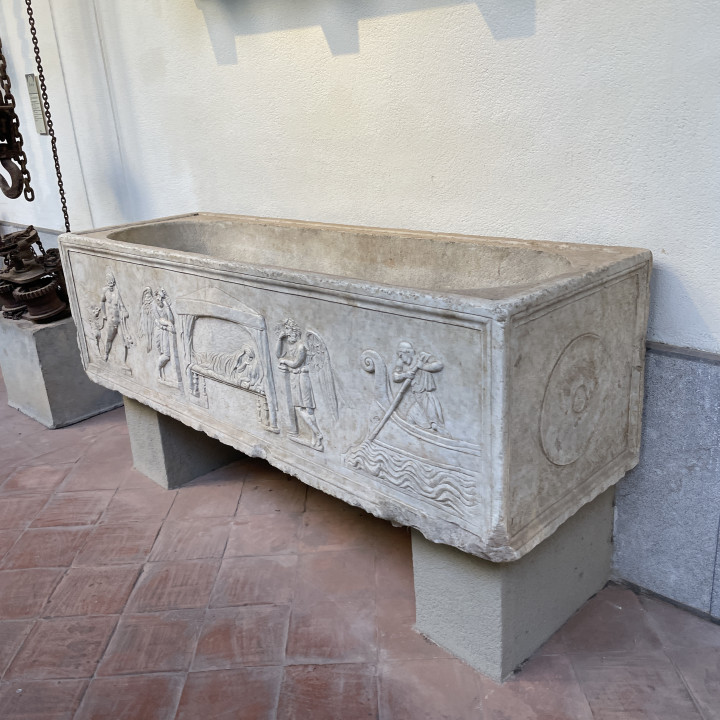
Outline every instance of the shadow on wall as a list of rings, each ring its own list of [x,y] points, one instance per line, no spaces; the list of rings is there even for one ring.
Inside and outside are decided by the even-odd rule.
[[[271,32],[320,25],[333,55],[359,53],[359,35],[358,22],[363,19],[413,12],[431,8],[473,4],[479,8],[495,40],[530,37],[535,33],[536,0],[195,0],[197,6],[203,13],[217,62],[221,65],[237,64],[235,41],[236,36]]]
[[[660,253],[654,252],[650,291],[650,307],[648,339],[660,342],[667,342],[664,337],[677,338],[674,343],[685,348],[715,348],[718,340],[717,331],[719,315],[715,306],[707,302],[703,302],[698,295],[701,291],[689,285],[677,270],[678,265],[665,260]],[[670,313],[666,307],[672,297],[673,308]]]

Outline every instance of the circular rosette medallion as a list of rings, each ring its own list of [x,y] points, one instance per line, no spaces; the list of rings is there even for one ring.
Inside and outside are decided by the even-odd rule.
[[[608,381],[607,373],[603,372],[609,365],[609,355],[598,336],[591,334],[584,334],[573,340],[563,351],[555,364],[547,383],[541,411],[540,432],[543,451],[548,459],[557,466],[571,465],[584,454],[590,439],[603,413]]]

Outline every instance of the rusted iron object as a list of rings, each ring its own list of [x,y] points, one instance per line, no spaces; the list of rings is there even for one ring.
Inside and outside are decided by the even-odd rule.
[[[56,278],[58,285],[57,294],[64,302],[68,301],[66,286],[59,250],[55,248],[50,248],[45,253],[43,263],[47,274]]]
[[[3,317],[13,319],[17,319],[23,315],[27,309],[25,305],[18,301],[13,296],[13,291],[17,287],[7,281],[0,281],[0,307]]]
[[[45,322],[59,318],[67,313],[68,305],[58,297],[58,282],[56,278],[46,277],[41,280],[28,286],[16,287],[13,292],[15,300],[26,305],[27,311],[26,318],[34,322]]]
[[[20,128],[19,118],[16,112],[16,102],[12,91],[11,84],[0,38],[0,163],[10,177],[10,183],[4,177],[0,175],[0,191],[9,198],[18,198],[22,193],[27,201],[34,201],[34,192],[30,184],[30,175],[27,169],[27,157],[23,147],[23,138]]]
[[[22,285],[32,283],[47,273],[42,261],[45,252],[36,229],[31,225],[25,229],[11,233],[4,238],[0,252],[4,257],[5,268],[0,273],[0,278],[16,285]],[[36,244],[40,252],[36,252],[35,248]]]
[[[0,255],[3,259],[3,269],[0,273],[0,281],[5,289],[2,300],[4,317],[16,318],[23,316],[35,322],[45,322],[65,316],[69,313],[64,277],[58,251],[54,249],[45,251],[36,229],[30,226],[22,230],[11,233],[0,239]]]

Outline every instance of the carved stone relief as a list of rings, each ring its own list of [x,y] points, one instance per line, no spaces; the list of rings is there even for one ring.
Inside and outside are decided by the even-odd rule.
[[[181,387],[182,382],[179,357],[176,336],[175,320],[170,301],[164,288],[159,288],[154,293],[151,287],[145,287],[142,293],[138,331],[139,338],[146,338],[146,350],[149,354],[154,347],[157,354],[156,366],[160,383],[174,387]]]
[[[324,437],[317,420],[316,413],[315,386],[319,387],[326,408],[334,421],[339,419],[339,404],[335,377],[328,349],[323,339],[316,331],[309,329],[304,334],[296,321],[291,318],[287,318],[275,328],[277,339],[275,352],[278,362],[278,368],[284,379],[289,422],[290,426],[289,437],[292,441],[308,446],[320,452],[324,451]]]
[[[117,347],[121,349],[116,354],[118,362],[118,369],[125,374],[132,375],[132,369],[127,365],[128,351],[134,344],[134,339],[129,327],[129,313],[124,303],[113,271],[109,266],[105,272],[105,284],[101,290],[98,303],[88,303],[85,309],[83,320],[90,347],[94,345],[100,359],[105,362],[109,362],[115,341],[119,339]]]
[[[73,314],[82,321],[81,354],[90,378],[300,478],[309,485],[392,521],[417,528],[427,537],[500,562],[519,558],[637,462],[640,435],[643,353],[651,257],[647,252],[618,247],[541,243],[335,226],[282,220],[200,214],[61,237],[60,244]],[[401,261],[410,246],[421,248],[422,267]]]
[[[397,348],[392,380],[399,389],[393,394],[385,361],[375,350],[366,350],[361,357],[363,370],[374,375],[374,396],[376,412],[364,438],[348,450],[344,457],[345,466],[363,472],[459,515],[476,503],[476,479],[474,471],[483,452],[480,446],[453,438],[445,427],[443,408],[438,398],[435,376],[443,370],[444,363],[430,352],[416,350],[409,341],[401,341]]]
[[[192,372],[207,378],[211,378],[223,383],[253,392],[263,393],[264,371],[253,346],[249,343],[232,352],[195,352],[194,361],[191,365]]]
[[[190,395],[198,403],[207,406],[206,381],[220,383],[255,395],[257,399],[257,419],[263,428],[274,433],[278,433],[276,392],[272,374],[266,322],[262,315],[221,290],[211,287],[177,299],[176,309],[179,320],[183,359],[184,376],[187,381]],[[222,334],[217,340],[222,347],[198,347],[196,341],[196,328],[207,319],[228,323],[239,330],[244,339],[235,346],[227,347],[222,345],[226,340]]]
[[[412,344],[402,340],[397,347],[396,362],[392,376],[394,383],[402,383],[396,397],[398,404],[406,393],[410,399],[405,415],[406,420],[417,427],[435,432],[444,431],[444,421],[442,408],[436,396],[436,385],[433,375],[443,370],[443,363],[427,352],[416,352]]]
[[[554,465],[563,466],[576,462],[584,453],[603,412],[604,404],[603,399],[607,389],[602,370],[607,363],[608,353],[599,337],[593,334],[583,334],[567,345],[554,365],[546,386],[540,418],[540,435],[544,454]]]

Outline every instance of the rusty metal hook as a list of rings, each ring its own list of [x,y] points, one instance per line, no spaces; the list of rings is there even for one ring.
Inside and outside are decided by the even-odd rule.
[[[11,158],[1,158],[0,162],[10,176],[11,183],[8,183],[4,176],[0,175],[0,189],[5,196],[14,199],[21,195],[23,188],[23,177],[21,168]]]

